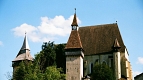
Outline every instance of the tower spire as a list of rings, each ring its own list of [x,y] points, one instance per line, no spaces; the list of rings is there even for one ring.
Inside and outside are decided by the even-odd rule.
[[[30,49],[27,38],[26,33],[25,31],[25,36],[22,47],[21,48],[15,59],[14,58],[13,62],[25,60],[29,60],[33,61],[33,59],[30,53]]]
[[[76,13],[76,9],[75,7],[75,12],[72,24],[71,23],[72,29],[73,30],[77,30],[78,24],[77,25]]]

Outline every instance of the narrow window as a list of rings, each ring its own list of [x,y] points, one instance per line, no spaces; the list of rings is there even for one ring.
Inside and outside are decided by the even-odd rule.
[[[93,71],[93,63],[91,63],[91,74]]]

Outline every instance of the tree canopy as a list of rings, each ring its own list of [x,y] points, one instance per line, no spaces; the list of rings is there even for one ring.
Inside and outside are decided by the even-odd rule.
[[[110,67],[108,65],[104,64],[95,64],[93,68],[93,72],[91,76],[92,80],[115,80],[115,77],[113,73],[112,69],[110,69]]]

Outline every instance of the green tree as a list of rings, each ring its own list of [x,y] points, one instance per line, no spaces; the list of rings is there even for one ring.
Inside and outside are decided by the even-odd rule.
[[[65,74],[63,74],[59,73],[63,70],[60,68],[56,68],[56,66],[49,66],[51,67],[47,67],[46,72],[44,74],[44,79],[42,80],[61,80],[59,79],[64,80],[65,78]]]
[[[107,65],[105,64],[95,64],[93,70],[93,72],[91,76],[92,80],[115,80],[115,77],[113,73],[112,69],[109,69],[111,68]]]
[[[38,53],[35,57],[36,63],[37,61],[40,66],[40,69],[43,71],[47,70],[46,69],[46,67],[51,66],[55,66],[56,64],[56,54],[55,49],[54,42],[50,42],[50,40],[47,44],[47,42],[43,43],[42,48],[42,49],[39,54]]]
[[[64,47],[65,49],[65,44],[59,44],[55,46],[56,58],[56,62],[57,68],[62,68],[65,74],[66,70],[66,59],[65,52]]]

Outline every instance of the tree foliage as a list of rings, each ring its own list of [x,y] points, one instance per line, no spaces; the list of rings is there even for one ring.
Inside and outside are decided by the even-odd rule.
[[[115,79],[112,69],[110,69],[110,67],[108,65],[104,64],[95,64],[93,69],[92,78],[91,76],[92,80],[114,80]]]
[[[41,70],[44,71],[46,70],[46,67],[51,66],[55,65],[54,66],[56,65],[56,56],[54,42],[49,42],[47,43],[46,41],[44,44],[43,42],[42,49],[39,54],[38,53],[35,57],[35,61],[39,63],[40,67]]]
[[[58,68],[62,68],[65,74],[66,72],[66,59],[65,52],[64,47],[65,49],[65,44],[60,44],[55,46],[56,58],[56,64]]]

